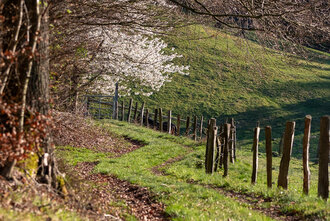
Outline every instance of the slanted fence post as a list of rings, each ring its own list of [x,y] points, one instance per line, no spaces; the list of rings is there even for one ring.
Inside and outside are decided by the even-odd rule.
[[[228,153],[229,149],[230,129],[230,124],[226,123],[225,125],[224,123],[224,155],[223,160],[224,172],[223,177],[226,177],[228,174]]]
[[[257,179],[258,163],[258,145],[259,141],[260,127],[257,126],[254,130],[254,134],[253,145],[252,150],[253,148],[253,165],[252,172],[251,183],[254,184],[255,184]]]
[[[199,131],[200,135],[200,139],[202,139],[203,133],[203,116],[201,116],[200,125]]]
[[[265,132],[266,148],[266,159],[267,177],[267,184],[268,188],[272,188],[272,141],[271,128],[270,126],[266,126],[265,128]]]
[[[193,135],[194,141],[197,141],[197,116],[194,117],[193,131]]]
[[[163,119],[162,112],[162,108],[159,108],[159,129],[162,133],[163,131]]]
[[[144,121],[143,117],[144,119],[144,114],[145,102],[143,102],[142,105],[140,115],[141,119],[140,120],[140,125],[143,126],[143,119]]]
[[[285,133],[283,143],[283,151],[281,160],[280,165],[278,179],[278,187],[283,187],[281,188],[287,189],[288,187],[288,174],[289,166],[291,155],[294,137],[295,126],[295,122],[287,122],[286,125]]]
[[[329,198],[329,173],[328,169],[329,159],[329,153],[330,137],[329,139],[330,116],[323,116],[321,119],[320,126],[319,157],[319,167],[318,188],[318,196],[319,196],[326,200]]]
[[[157,121],[158,109],[155,109],[154,112],[154,123],[153,128],[156,129],[157,129]]]
[[[186,127],[185,135],[188,136],[189,134],[189,132],[190,128],[189,130],[190,124],[190,118],[191,117],[187,116]]]
[[[206,154],[205,167],[206,173],[213,173],[214,171],[215,154],[216,144],[216,137],[217,133],[216,120],[215,118],[212,118],[208,128],[207,144],[206,149]]]
[[[177,134],[175,135],[180,136],[180,132],[181,122],[181,116],[179,115],[177,115]]]
[[[138,106],[138,102],[136,102],[134,113],[134,123],[137,123],[137,114]]]
[[[127,122],[130,123],[131,119],[131,114],[133,102],[133,100],[131,97],[129,104],[128,114],[127,118]]]
[[[124,121],[125,112],[125,108],[124,101],[122,101],[122,113],[121,120]]]
[[[149,110],[147,107],[146,111],[145,122],[146,127],[149,127]]]
[[[310,182],[310,177],[309,158],[309,151],[310,141],[311,123],[312,117],[309,115],[308,114],[305,118],[304,132],[303,143],[303,171],[304,176],[303,181],[303,192],[306,196],[307,195],[309,194]]]
[[[170,135],[171,133],[171,128],[172,130],[171,126],[172,122],[171,121],[172,116],[172,112],[170,109],[168,112],[168,123],[167,121],[168,126],[167,131]]]

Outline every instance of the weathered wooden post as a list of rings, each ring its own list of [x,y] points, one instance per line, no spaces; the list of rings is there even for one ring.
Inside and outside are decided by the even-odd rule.
[[[190,121],[190,117],[188,116],[187,115],[186,128],[185,135],[188,136],[189,134]]]
[[[231,130],[232,136],[231,134],[232,144],[232,150],[233,158],[233,162],[236,161],[236,128],[234,118],[231,118]]]
[[[221,143],[219,138],[217,135],[216,140],[216,153],[214,165],[214,170],[216,173],[218,166],[220,169],[219,163],[220,159],[221,147]]]
[[[170,135],[171,133],[171,128],[172,130],[171,126],[172,122],[171,121],[172,116],[172,112],[170,109],[168,112],[168,123],[167,121],[168,125],[167,131]]]
[[[309,115],[308,114],[305,118],[304,136],[303,139],[303,171],[304,176],[303,183],[303,193],[307,195],[308,195],[310,186],[310,178],[309,159],[309,153],[310,139],[311,123],[312,117]]]
[[[231,122],[230,125],[231,123],[230,132],[230,137],[229,150],[230,162],[234,164],[234,159],[235,158],[234,154],[235,156],[234,151],[235,151],[234,148],[234,122],[233,118],[231,118]]]
[[[137,123],[137,114],[138,106],[138,102],[136,102],[134,113],[134,123]]]
[[[272,141],[271,128],[270,126],[266,126],[265,128],[265,132],[266,148],[266,159],[267,177],[267,184],[268,188],[272,188]]]
[[[193,131],[193,135],[194,141],[197,141],[197,116],[194,117]]]
[[[122,101],[122,108],[121,121],[124,121],[125,112],[125,108],[124,101]]]
[[[294,137],[295,126],[295,122],[287,122],[284,136],[283,145],[283,152],[280,164],[278,179],[278,187],[283,187],[281,188],[287,189],[288,187],[288,174],[289,166],[291,155]]]
[[[154,123],[153,127],[156,131],[157,127],[157,119],[158,111],[157,107],[154,111]]]
[[[203,136],[203,116],[201,116],[200,125],[199,131],[200,137],[201,140]]]
[[[145,102],[143,102],[141,107],[140,116],[141,117],[140,121],[140,125],[143,126],[143,119],[144,121],[143,117],[144,119],[144,114]]]
[[[115,103],[116,108],[115,106],[116,110],[115,108],[115,119],[118,120],[119,118],[118,114],[119,116],[119,104],[117,100]]]
[[[321,119],[320,126],[319,157],[319,167],[318,188],[318,196],[321,197],[326,200],[329,198],[329,173],[328,169],[329,159],[329,151],[330,139],[329,135],[330,123],[330,116],[323,116]]]
[[[220,127],[219,132],[220,130],[219,134],[220,146],[221,146],[220,151],[219,168],[222,168],[223,164],[224,152],[224,144],[225,146],[224,137],[224,124],[221,124]]]
[[[254,134],[253,145],[252,150],[253,148],[253,163],[252,172],[251,183],[254,184],[255,184],[257,179],[258,161],[258,145],[259,141],[260,127],[257,126],[254,130]]]
[[[208,129],[207,143],[206,150],[206,161],[205,159],[206,164],[205,165],[206,173],[213,173],[214,171],[215,154],[216,144],[216,133],[217,135],[216,119],[214,118],[212,118],[209,126]]]
[[[131,119],[131,114],[132,108],[133,100],[131,97],[129,104],[128,114],[127,118],[127,122],[130,123]]]
[[[181,116],[179,115],[177,115],[177,131],[176,135],[179,136],[180,136],[180,132],[181,122]]]
[[[228,174],[228,160],[229,144],[230,128],[230,124],[226,123],[225,125],[224,123],[224,155],[223,160],[224,172],[223,177],[226,177]]]
[[[163,119],[162,112],[162,108],[159,108],[159,129],[162,133],[163,131]]]
[[[145,122],[146,127],[149,127],[149,110],[147,107],[146,111]]]

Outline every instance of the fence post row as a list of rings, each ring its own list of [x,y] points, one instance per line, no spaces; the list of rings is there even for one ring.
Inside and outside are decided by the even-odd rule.
[[[258,146],[259,140],[260,128],[258,125],[254,130],[254,137],[252,151],[253,149],[253,165],[252,172],[251,183],[254,184],[255,184],[257,179],[258,161]]]
[[[329,159],[329,148],[330,142],[329,144],[330,138],[329,139],[330,120],[330,116],[324,116],[321,118],[320,127],[320,138],[319,142],[320,146],[319,151],[319,168],[318,189],[318,196],[321,197],[326,200],[329,196],[329,173],[328,169]]]
[[[268,188],[272,188],[272,138],[271,129],[273,129],[269,126],[267,126],[265,127],[265,131],[266,149],[266,160],[267,180],[267,184]]]
[[[288,174],[289,164],[291,156],[292,149],[294,137],[295,123],[296,122],[287,122],[285,132],[283,146],[283,152],[280,164],[280,166],[278,178],[278,187],[283,187],[281,188],[287,189],[288,187]]]
[[[312,117],[309,115],[308,114],[305,118],[304,132],[303,143],[303,171],[304,176],[303,181],[303,193],[307,195],[308,195],[310,186],[310,178],[309,159],[309,151],[310,139],[311,123]]]

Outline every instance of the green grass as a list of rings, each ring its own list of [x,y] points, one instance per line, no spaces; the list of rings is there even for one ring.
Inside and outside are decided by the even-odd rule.
[[[229,198],[212,188],[206,188],[204,184],[210,184],[245,194],[253,194],[266,197],[271,197],[273,200],[272,204],[280,206],[283,212],[297,212],[306,217],[330,218],[329,211],[329,204],[316,197],[316,167],[311,164],[312,176],[311,197],[301,195],[301,185],[302,174],[300,162],[294,159],[291,162],[289,178],[289,191],[279,190],[275,187],[271,190],[266,189],[264,153],[260,157],[260,165],[258,177],[258,183],[254,186],[250,185],[251,163],[251,154],[248,150],[250,145],[244,146],[239,153],[238,161],[234,166],[230,166],[229,176],[223,179],[221,170],[212,176],[204,173],[204,157],[205,145],[186,138],[173,136],[123,122],[115,121],[102,121],[99,125],[116,134],[140,141],[147,144],[141,148],[117,158],[111,158],[105,157],[98,159],[99,163],[94,169],[95,173],[113,174],[119,178],[148,188],[156,195],[159,200],[167,205],[166,210],[174,220],[225,220],[229,219],[238,220],[270,220],[270,218],[259,212],[250,209],[251,205]],[[168,175],[164,176],[153,174],[152,168],[161,164],[170,159],[183,155],[183,160],[163,168]],[[280,158],[274,158],[274,179],[275,183]],[[70,154],[73,150],[67,149],[69,152],[66,156],[70,162],[74,162],[74,155]],[[81,157],[81,161],[89,160],[89,157]],[[264,203],[260,206],[267,207],[271,203]],[[197,183],[187,182],[194,179]],[[95,158],[98,153],[94,153]]]
[[[171,109],[174,115],[181,114],[182,118],[195,115],[204,115],[204,120],[215,116],[220,122],[229,117],[234,117],[238,124],[238,138],[244,139],[253,137],[253,128],[259,120],[262,126],[271,125],[273,129],[273,136],[278,139],[284,131],[286,120],[293,120],[297,121],[296,134],[301,134],[303,130],[303,119],[306,114],[313,115],[312,130],[315,134],[319,129],[319,120],[322,115],[330,114],[330,54],[315,50],[307,49],[306,53],[297,55],[265,48],[251,41],[246,41],[240,38],[222,33],[215,29],[196,25],[177,30],[173,37],[165,37],[170,47],[174,47],[176,52],[183,55],[183,58],[176,61],[185,65],[190,65],[190,76],[175,75],[171,82],[166,83],[159,91],[149,97],[134,97],[135,100],[146,101],[146,106],[151,109],[161,107],[166,111]],[[295,149],[301,144],[301,141],[295,143]]]

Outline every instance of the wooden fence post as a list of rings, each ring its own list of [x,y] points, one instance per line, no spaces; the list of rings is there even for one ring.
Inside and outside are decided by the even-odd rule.
[[[221,143],[219,138],[217,135],[216,140],[216,153],[214,165],[214,171],[216,172],[218,167],[220,168],[219,162],[220,160],[221,147]]]
[[[216,133],[217,135],[216,119],[214,118],[212,118],[210,124],[208,128],[208,132],[207,141],[206,152],[205,167],[206,173],[213,173],[214,171],[215,154],[216,144]]]
[[[154,124],[153,128],[156,129],[157,129],[157,121],[158,109],[155,109],[154,112]]]
[[[116,82],[115,87],[115,96],[113,98],[113,118],[117,120],[118,120],[118,117],[115,116],[118,116],[118,96],[119,98],[118,93],[118,82]]]
[[[329,153],[330,137],[329,139],[330,116],[323,116],[321,119],[320,126],[319,157],[319,167],[318,188],[318,196],[322,197],[323,199],[327,200],[329,196],[329,173],[328,169],[329,159]]]
[[[228,158],[229,144],[230,128],[230,124],[226,123],[225,125],[224,123],[224,155],[223,159],[224,171],[223,177],[226,177],[228,174]]]
[[[201,116],[200,125],[199,131],[200,135],[200,139],[202,139],[203,133],[203,116]]]
[[[221,124],[220,127],[219,132],[220,148],[220,155],[219,164],[219,168],[222,168],[223,164],[224,152],[224,144],[225,146],[224,137],[224,124]]]
[[[190,121],[190,117],[188,116],[187,115],[186,128],[185,135],[188,136],[189,134]]]
[[[230,139],[229,148],[230,162],[233,163],[234,163],[235,154],[234,151],[235,153],[234,146],[234,122],[233,118],[231,118],[231,122],[230,125],[231,123],[230,132]]]
[[[193,131],[193,135],[194,141],[197,141],[197,116],[194,117]]]
[[[180,132],[181,122],[181,116],[179,115],[177,115],[177,134],[175,135],[180,136]]]
[[[162,133],[163,131],[163,119],[162,112],[162,108],[159,108],[159,129]]]
[[[146,127],[149,127],[149,110],[147,107],[146,111],[145,122]]]
[[[309,159],[309,153],[310,139],[311,123],[312,117],[309,115],[308,114],[305,118],[304,136],[303,139],[303,171],[304,176],[303,183],[303,192],[306,196],[307,195],[309,194],[310,182],[310,178]]]
[[[280,164],[278,179],[278,187],[283,187],[281,188],[287,189],[288,187],[288,174],[289,166],[291,155],[294,137],[295,126],[295,122],[287,122],[286,125],[285,133],[283,143],[283,152]]]
[[[258,163],[258,145],[259,141],[260,127],[256,127],[254,130],[254,134],[253,147],[252,146],[253,152],[253,165],[252,172],[251,183],[254,184],[255,184],[257,179]]]
[[[131,98],[129,103],[129,107],[127,119],[127,122],[130,123],[131,119],[131,115],[132,107],[133,99]]]
[[[137,123],[137,114],[138,106],[138,102],[136,102],[134,113],[134,123]]]
[[[98,119],[101,119],[101,97],[99,97],[99,101],[98,112]]]
[[[122,112],[121,121],[124,121],[125,111],[124,101],[122,101]]]
[[[91,97],[87,96],[86,108],[86,112],[85,116],[89,116],[90,102],[90,98]]]
[[[271,129],[273,129],[269,126],[267,126],[265,127],[265,131],[266,149],[266,159],[267,177],[267,184],[268,188],[272,188],[272,138]]]
[[[115,103],[116,108],[115,106],[115,119],[118,120],[119,118],[118,114],[119,116],[119,104],[117,100]]]
[[[144,103],[143,101],[140,114],[141,119],[140,120],[140,125],[143,126],[143,121],[144,123],[143,119],[144,115],[145,101]]]
[[[172,130],[171,126],[172,122],[171,121],[172,116],[172,112],[170,109],[168,112],[168,123],[167,121],[168,125],[167,131],[170,135],[171,133],[171,128]]]
[[[231,125],[232,137],[232,141],[233,157],[233,161],[236,161],[236,128],[234,118],[231,119]]]

